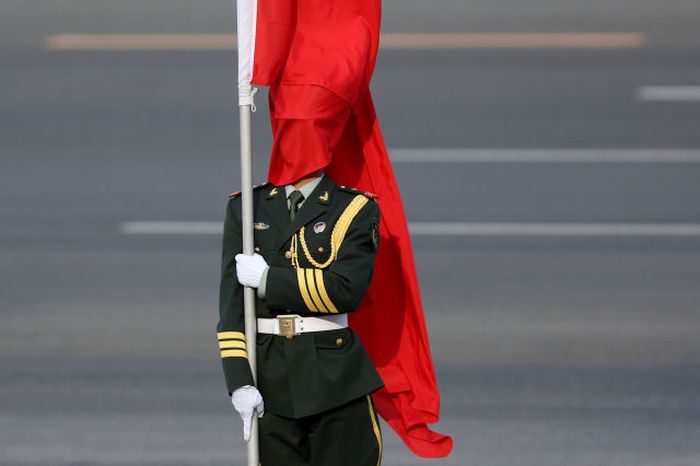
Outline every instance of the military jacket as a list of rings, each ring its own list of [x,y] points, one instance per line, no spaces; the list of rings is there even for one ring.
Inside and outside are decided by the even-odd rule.
[[[281,314],[316,316],[353,312],[358,308],[370,284],[379,243],[379,208],[374,195],[336,184],[326,174],[299,208],[293,221],[290,220],[284,187],[266,183],[253,189],[255,251],[264,257],[269,266],[264,299],[256,298],[257,317],[272,318]],[[282,416],[297,418],[317,413],[338,406],[382,387],[383,383],[357,335],[349,327],[331,331],[302,333],[291,338],[267,334],[257,335],[257,386],[264,399],[266,410]],[[241,203],[238,193],[232,193],[227,206],[224,227],[218,325],[217,332],[224,373],[229,394],[238,387],[253,384],[244,341],[243,287],[237,281],[235,255],[242,251],[241,223]]]

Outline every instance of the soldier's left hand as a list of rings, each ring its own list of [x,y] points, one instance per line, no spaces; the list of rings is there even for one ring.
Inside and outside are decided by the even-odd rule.
[[[255,288],[259,287],[262,275],[264,271],[268,266],[264,258],[259,254],[255,253],[254,255],[238,254],[235,257],[237,263],[236,268],[237,276],[238,280],[242,285]]]

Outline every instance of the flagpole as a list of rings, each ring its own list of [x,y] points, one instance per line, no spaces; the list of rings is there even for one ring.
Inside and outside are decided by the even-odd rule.
[[[236,0],[237,20],[238,84],[240,135],[241,202],[242,254],[254,255],[252,169],[252,138],[251,115],[255,110],[253,97],[257,90],[251,86],[257,4],[257,0]],[[255,288],[244,287],[243,303],[244,307],[246,349],[254,383],[257,383],[256,364],[256,333]],[[259,466],[258,419],[254,413],[252,420],[250,437],[247,444],[247,466]]]
[[[242,221],[242,253],[252,255],[254,247],[253,232],[252,172],[252,155],[251,104],[246,105],[239,105],[240,127],[240,150]],[[249,363],[254,381],[257,382],[256,365],[256,334],[255,289],[250,287],[244,287],[244,304],[246,344]],[[259,466],[258,438],[258,427],[257,416],[253,415],[250,438],[247,444],[247,466]]]

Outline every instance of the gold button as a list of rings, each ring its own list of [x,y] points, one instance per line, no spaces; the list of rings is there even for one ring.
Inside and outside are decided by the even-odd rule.
[[[285,257],[289,259],[290,257],[291,259],[292,255],[291,251],[287,250],[286,252],[285,250]]]
[[[336,344],[337,346],[341,346],[343,343],[343,339],[341,338],[337,338],[336,340]]]
[[[255,247],[254,249],[257,253],[258,251],[259,253],[260,249],[259,247]]]
[[[318,247],[318,252],[323,252],[324,250],[325,249],[321,246]]]

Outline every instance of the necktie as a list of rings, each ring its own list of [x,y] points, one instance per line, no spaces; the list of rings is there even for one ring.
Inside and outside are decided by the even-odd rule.
[[[293,220],[299,208],[299,204],[303,201],[304,197],[301,191],[295,190],[291,192],[289,197],[290,201],[290,219]]]

